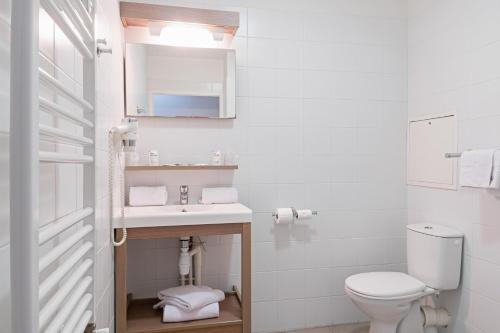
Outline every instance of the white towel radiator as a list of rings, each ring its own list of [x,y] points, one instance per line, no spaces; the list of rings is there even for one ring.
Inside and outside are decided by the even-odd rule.
[[[95,6],[92,0],[12,0],[11,41],[11,113],[10,150],[11,198],[11,259],[12,331],[18,333],[53,332],[83,333],[93,320],[94,214],[95,181],[94,152],[95,60],[94,16]],[[39,223],[39,163],[74,163],[83,165],[83,208],[53,221],[40,228]],[[83,57],[83,96],[75,94],[53,76],[39,68],[39,29],[38,22],[40,6],[47,12]],[[83,136],[39,123],[39,113],[41,109],[57,117],[63,118],[83,128]],[[40,151],[39,140],[47,137],[54,141],[81,147],[72,154],[54,151]],[[63,106],[39,96],[39,85],[43,85],[59,96],[71,101],[74,107]],[[42,254],[40,248],[44,245],[51,244]]]

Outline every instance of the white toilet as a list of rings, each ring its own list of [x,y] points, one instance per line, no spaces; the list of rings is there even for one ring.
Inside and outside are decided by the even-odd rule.
[[[413,224],[407,226],[407,254],[408,274],[396,272],[375,272],[356,274],[347,278],[345,282],[345,289],[347,294],[358,308],[364,312],[370,319],[370,333],[421,333],[434,330],[424,331],[425,313],[421,312],[420,301],[423,297],[447,290],[453,290],[458,287],[460,279],[462,252],[463,234],[453,229],[443,226],[432,224]]]

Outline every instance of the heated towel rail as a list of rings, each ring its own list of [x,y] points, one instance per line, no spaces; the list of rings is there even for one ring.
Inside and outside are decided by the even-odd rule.
[[[11,203],[11,253],[12,331],[26,333],[49,332],[81,333],[93,322],[94,234],[95,168],[94,164],[95,48],[94,28],[95,4],[90,0],[16,0],[12,2],[11,44],[11,141],[10,145]],[[83,207],[40,227],[39,214],[39,173],[40,163],[70,163],[83,165]],[[83,94],[76,94],[54,76],[39,68],[39,31],[38,20],[40,7],[46,11],[83,58]],[[80,135],[39,123],[39,111],[52,114],[56,118],[63,118],[82,128]],[[58,151],[59,144],[53,151],[40,151],[40,140],[60,144],[76,146],[73,153]],[[39,96],[39,85],[72,103],[72,108]]]

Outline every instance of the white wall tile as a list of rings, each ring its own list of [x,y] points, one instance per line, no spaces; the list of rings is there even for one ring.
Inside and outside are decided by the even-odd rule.
[[[273,272],[257,272],[252,276],[253,280],[254,288],[252,288],[252,298],[253,302],[271,301],[277,299],[277,273]]]
[[[272,301],[268,302],[256,302],[252,303],[252,330],[256,332],[274,332],[280,329],[280,325],[278,323],[278,302]]]
[[[343,283],[346,277],[374,264],[376,268],[401,266],[404,253],[386,252],[385,241],[398,246],[405,242],[406,204],[404,147],[406,122],[406,4],[397,0],[315,2],[239,0],[235,3],[222,0],[211,4],[210,8],[240,5],[241,26],[232,47],[237,50],[237,119],[231,122],[164,120],[141,120],[138,147],[142,159],[149,149],[161,149],[160,154],[168,162],[204,162],[214,149],[233,149],[239,156],[239,170],[234,173],[219,174],[201,173],[160,173],[149,176],[139,173],[129,175],[128,184],[165,183],[174,194],[179,183],[190,184],[192,200],[197,200],[202,187],[209,185],[237,185],[241,200],[254,210],[253,239],[253,332],[272,332],[355,321],[365,319],[344,294]],[[215,238],[210,244],[204,259],[204,281],[213,286],[224,286],[237,277],[239,261],[232,256],[238,247],[237,240]],[[311,220],[292,225],[274,225],[270,214],[277,207],[292,206],[319,210],[319,215]],[[160,280],[140,281],[130,291],[142,295],[154,294]],[[171,248],[155,252],[161,257],[154,262],[176,259],[166,251],[177,251]],[[130,268],[140,271],[140,264],[130,260]],[[201,1],[193,0],[188,5],[208,6]],[[174,2],[162,0],[166,5]]]
[[[263,37],[301,40],[302,32],[302,28],[299,15],[292,12],[257,9],[250,8],[248,11],[248,33],[249,37]]]
[[[262,97],[273,97],[277,95],[277,71],[272,69],[260,68],[248,68],[248,76],[249,96]]]
[[[306,324],[305,311],[306,302],[302,299],[297,299],[295,300],[287,300],[279,301],[277,310],[278,314],[278,327],[282,330],[291,330],[304,328]]]
[[[309,157],[311,155],[328,155],[331,151],[331,136],[330,129],[326,128],[304,128],[304,155]]]
[[[282,300],[285,299],[289,299],[304,298],[305,294],[305,271],[302,269],[298,270],[281,271],[276,273],[276,277],[277,285],[276,283],[277,297]]]
[[[498,90],[499,67],[497,62],[500,36],[497,29],[499,20],[498,3],[490,1],[466,3],[408,1],[409,14],[408,37],[408,115],[412,116],[442,110],[457,112],[460,121],[458,137],[460,150],[496,147],[499,141],[491,128],[497,119],[499,105]],[[442,302],[452,311],[453,323],[442,332],[481,332],[488,333],[497,331],[498,321],[492,313],[500,311],[499,296],[491,286],[500,266],[500,243],[497,212],[499,200],[493,193],[472,189],[459,188],[457,192],[409,187],[408,192],[408,222],[428,222],[441,223],[458,229],[464,233],[464,263],[461,288],[456,291],[442,293]]]
[[[317,326],[330,326],[333,322],[332,312],[334,311],[332,299],[329,297],[321,297],[319,298],[312,298],[307,300],[305,308],[306,314],[306,326],[310,327]]]
[[[277,254],[274,248],[274,244],[271,242],[261,242],[252,244],[252,257],[253,263],[252,267],[254,267],[255,272],[266,272],[273,271],[275,268],[277,260]]]

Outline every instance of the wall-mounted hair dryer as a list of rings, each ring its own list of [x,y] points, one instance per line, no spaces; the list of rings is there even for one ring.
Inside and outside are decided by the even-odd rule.
[[[113,143],[115,147],[115,151],[118,152],[122,151],[127,152],[134,152],[136,148],[137,133],[138,127],[138,122],[136,118],[124,118],[119,126],[113,127],[110,131],[110,135],[112,135]]]
[[[120,152],[134,152],[136,148],[138,121],[134,118],[124,118],[120,125],[112,128],[109,132],[108,143],[109,141],[109,178],[109,218],[111,226],[111,240],[114,246],[120,246],[124,244],[127,238],[127,232],[124,220],[124,205],[124,171],[122,166]],[[120,220],[123,230],[123,237],[119,242],[115,241],[114,236],[113,224],[114,220],[113,207],[114,203],[113,200],[115,160],[118,160],[120,167],[119,175],[120,185],[120,211],[121,213]]]

